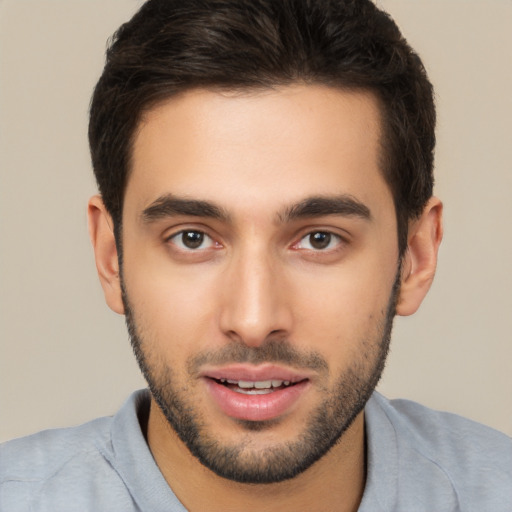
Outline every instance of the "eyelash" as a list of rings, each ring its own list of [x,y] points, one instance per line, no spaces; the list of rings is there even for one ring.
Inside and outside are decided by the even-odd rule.
[[[336,250],[341,245],[346,242],[340,235],[331,232],[327,230],[314,230],[307,233],[291,246],[293,250],[304,250],[311,251],[315,253],[328,253]],[[222,246],[217,242],[204,231],[196,229],[184,229],[166,238],[166,242],[172,243],[180,250],[184,252],[198,252],[213,248],[218,248]],[[185,245],[185,235],[193,235],[188,239],[192,244],[197,243],[197,247],[192,247]],[[325,243],[325,247],[314,247],[312,237],[316,237],[316,241],[321,245]],[[300,247],[304,240],[309,240],[309,247]],[[209,240],[208,247],[201,247],[206,240]]]
[[[295,248],[299,250],[310,250],[316,252],[329,252],[336,249],[343,241],[341,236],[331,232],[327,231],[320,231],[313,231],[308,233],[300,239],[298,243],[293,246]],[[299,243],[300,244],[307,239],[310,247],[303,248],[299,247]],[[314,247],[312,243],[319,242],[320,245],[326,245],[323,247]]]
[[[195,229],[184,229],[166,238],[166,241],[175,245],[182,251],[187,252],[197,252],[200,250],[206,250],[207,248],[200,248],[200,245],[202,245],[206,238],[210,240],[210,243],[208,248],[212,247],[219,247],[220,245],[211,238],[208,234],[203,231]],[[199,247],[189,247],[185,246],[184,241],[184,236],[187,234],[193,234],[201,236]],[[188,240],[193,242],[193,239]]]

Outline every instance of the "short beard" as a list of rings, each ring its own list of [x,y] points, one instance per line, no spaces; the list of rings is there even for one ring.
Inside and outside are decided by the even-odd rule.
[[[241,483],[260,484],[275,483],[293,478],[304,471],[321,458],[334,446],[364,408],[381,377],[389,348],[393,322],[400,285],[400,271],[399,267],[385,314],[376,327],[374,338],[362,340],[358,357],[353,363],[339,378],[331,391],[325,388],[320,390],[326,397],[311,416],[302,433],[296,440],[265,450],[251,451],[251,433],[271,428],[280,420],[258,421],[239,420],[238,424],[248,432],[244,442],[234,445],[222,445],[206,427],[201,412],[195,409],[186,387],[179,389],[173,379],[173,369],[155,362],[157,357],[150,353],[151,341],[145,338],[138,332],[122,279],[123,298],[127,325],[134,353],[154,399],[172,428],[194,456],[206,467],[221,477]],[[310,368],[328,374],[328,364],[319,354],[298,352],[288,341],[271,339],[257,347],[249,347],[240,343],[230,343],[218,352],[198,355],[187,362],[188,375],[193,379],[197,373],[195,369],[207,361],[216,363],[245,362],[255,364],[266,362],[290,364],[300,368]]]

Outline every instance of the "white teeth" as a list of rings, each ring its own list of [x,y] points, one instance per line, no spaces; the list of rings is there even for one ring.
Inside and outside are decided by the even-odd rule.
[[[272,387],[272,381],[268,380],[270,381],[262,381],[254,382],[254,387],[257,389],[267,389]]]
[[[255,383],[254,382],[246,381],[240,381],[242,380],[238,381],[238,386],[241,388],[247,389],[255,387]],[[236,384],[236,381],[235,382]]]
[[[243,389],[239,387],[240,388],[234,388],[233,391],[243,394],[258,395],[264,394],[268,394],[273,392],[270,388],[262,389],[251,388],[249,389]]]
[[[281,387],[282,386],[290,386],[290,381],[275,380],[257,381],[252,381],[234,380],[222,378],[221,377],[220,382],[224,384],[226,383],[236,385],[240,388],[245,389],[256,389],[261,390]]]

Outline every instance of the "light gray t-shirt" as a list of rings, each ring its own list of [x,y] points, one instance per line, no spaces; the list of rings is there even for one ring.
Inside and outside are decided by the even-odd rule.
[[[410,401],[400,400],[389,401],[375,392],[365,408],[367,443],[367,482],[359,512],[443,512],[447,511],[512,512],[512,440],[504,434],[455,415],[433,411]],[[0,512],[86,512],[116,511],[182,512],[186,510],[173,493],[160,472],[147,445],[141,426],[146,424],[149,407],[149,395],[145,390],[133,394],[114,417],[101,418],[78,427],[44,431],[34,435],[4,443],[0,448]]]

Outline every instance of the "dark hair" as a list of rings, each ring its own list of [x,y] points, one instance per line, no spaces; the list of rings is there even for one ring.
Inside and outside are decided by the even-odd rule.
[[[346,89],[360,89],[373,92],[380,102],[382,118],[381,169],[393,195],[397,218],[400,255],[406,250],[408,220],[419,216],[432,193],[435,114],[432,88],[420,59],[405,41],[393,20],[369,0],[148,0],[129,22],[121,26],[112,39],[103,73],[94,91],[90,111],[89,138],[94,171],[105,206],[113,218],[118,240],[121,226],[123,198],[130,168],[131,150],[137,127],[143,113],[164,99],[191,88],[216,88],[235,89],[266,88],[295,83],[320,84]]]

